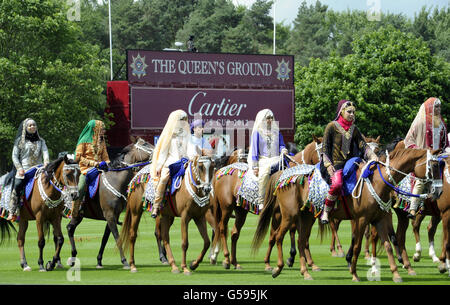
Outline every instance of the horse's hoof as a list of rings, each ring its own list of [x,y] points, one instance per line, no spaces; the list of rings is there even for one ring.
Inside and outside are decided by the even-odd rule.
[[[27,265],[27,267],[26,265],[23,269],[23,271],[27,272],[32,271],[32,268],[31,267]]]
[[[321,270],[321,268],[315,265],[314,265],[311,267],[313,272],[320,272]]]
[[[164,265],[169,265],[168,260],[165,258],[160,258],[160,260],[163,266]]]
[[[96,269],[103,269],[104,267],[102,265],[98,264],[96,267]]]
[[[131,267],[130,270],[131,273],[136,273],[137,272],[137,268],[135,267]]]
[[[286,263],[288,267],[292,267],[294,263],[294,259],[290,258],[288,258],[286,262]]]
[[[178,269],[174,269],[170,272],[174,274],[179,274],[180,272],[180,270]]]
[[[67,263],[66,264],[71,267],[72,267],[76,264],[75,263],[76,258],[74,257],[70,257],[67,259]]]
[[[224,269],[230,269],[230,264],[225,262],[223,262],[222,265]]]
[[[48,261],[45,268],[46,271],[53,271],[55,266],[55,264],[54,264],[50,261]]]
[[[268,272],[272,272],[273,271],[273,267],[269,266],[267,267],[265,267],[265,271]]]
[[[128,265],[124,265],[123,268],[125,270],[130,270],[131,269],[129,265],[127,264]]]
[[[189,276],[193,274],[189,271],[187,270],[182,273],[187,276]]]
[[[421,258],[421,254],[415,253],[413,256],[414,263],[415,262],[419,262]]]
[[[412,276],[416,276],[417,274],[414,270],[410,269],[412,270],[408,270],[408,275]]]
[[[235,265],[235,268],[233,269],[238,270],[242,270],[242,266],[239,264]]]
[[[304,276],[304,280],[313,280],[313,277],[309,274],[305,274]]]
[[[438,265],[438,269],[441,274],[445,273],[446,271],[446,267],[445,263],[442,263]]]
[[[395,276],[397,277],[393,277],[393,281],[396,283],[400,283],[403,282],[402,278],[399,276]]]
[[[275,278],[280,275],[281,271],[282,270],[278,267],[276,268],[274,268],[272,272],[272,277]]]
[[[64,266],[60,263],[58,263],[55,268],[58,269],[64,269]]]
[[[217,264],[217,260],[215,259],[210,259],[210,264],[212,265],[216,265]]]
[[[192,261],[190,264],[189,268],[194,271],[199,265],[194,262],[196,261]]]
[[[353,282],[360,282],[361,281],[359,277],[355,275],[354,275],[352,279]]]
[[[46,272],[47,270],[42,266],[40,266],[39,271],[40,272]]]
[[[343,252],[339,252],[337,256],[338,258],[342,258],[345,257],[345,253]]]

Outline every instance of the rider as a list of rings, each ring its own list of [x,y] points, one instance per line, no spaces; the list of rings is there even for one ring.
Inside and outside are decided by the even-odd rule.
[[[450,152],[449,142],[448,142],[446,125],[441,116],[441,101],[435,97],[429,97],[421,106],[404,140],[405,146],[406,148],[429,149],[435,150],[440,148],[446,152]],[[414,218],[420,202],[420,198],[412,197],[408,217],[410,218]],[[421,194],[424,189],[424,183],[420,180],[416,180],[413,191],[413,194]]]
[[[86,192],[86,176],[88,172],[93,166],[102,169],[107,170],[110,161],[104,137],[105,131],[105,126],[103,122],[99,120],[90,120],[86,125],[79,137],[78,140],[75,153],[75,161],[79,164],[81,173],[78,184],[78,189],[79,197],[73,204],[73,215],[76,216],[80,207],[82,201]]]
[[[259,193],[259,204],[263,204],[266,185],[269,179],[271,167],[280,161],[279,157],[281,151],[281,154],[287,154],[287,150],[284,143],[283,137],[275,121],[273,112],[269,109],[264,109],[259,111],[256,117],[251,136],[249,152],[247,160],[248,166],[252,169],[255,176],[258,177]]]
[[[165,190],[170,177],[169,165],[178,161],[187,156],[187,146],[189,139],[189,125],[187,121],[188,117],[185,111],[181,110],[176,110],[171,113],[159,138],[153,153],[151,168],[151,175],[153,184],[156,192],[155,197],[155,201],[153,204],[151,217],[156,218],[159,212],[160,206],[163,199]]]
[[[45,167],[49,162],[49,153],[44,139],[39,136],[36,122],[30,118],[26,118],[20,125],[17,132],[12,153],[12,158],[14,165],[15,175],[13,188],[9,204],[10,208],[7,220],[14,221],[17,217],[19,197],[24,185],[25,172],[31,168],[43,162]]]
[[[204,124],[202,120],[198,119],[192,122],[190,126],[191,134],[188,147],[188,155],[190,159],[198,155],[205,155],[212,156],[213,150],[210,144],[207,140],[203,138],[203,128]],[[198,153],[201,152],[201,154]]]
[[[325,206],[320,220],[324,224],[329,223],[328,214],[333,208],[336,200],[342,191],[343,177],[343,169],[345,162],[353,157],[363,156],[371,160],[379,160],[375,154],[367,144],[359,130],[354,123],[355,119],[355,113],[356,109],[353,102],[346,100],[341,100],[338,104],[335,119],[328,124],[325,129],[323,139],[322,158],[320,166],[322,176],[329,183],[331,178],[331,184],[325,202]]]

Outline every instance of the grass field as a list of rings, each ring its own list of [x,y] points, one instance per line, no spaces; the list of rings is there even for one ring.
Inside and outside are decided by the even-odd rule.
[[[21,271],[19,254],[14,235],[10,242],[0,246],[0,284],[37,284],[52,285],[56,284],[109,285],[276,285],[394,285],[385,252],[379,254],[381,266],[381,281],[369,281],[366,276],[369,266],[363,256],[363,251],[358,263],[358,274],[361,279],[361,283],[353,283],[344,258],[331,257],[329,250],[330,235],[321,243],[317,233],[317,223],[314,227],[310,242],[312,255],[316,264],[322,269],[318,272],[310,272],[315,280],[306,282],[300,274],[298,254],[293,268],[286,267],[278,278],[273,279],[270,273],[265,272],[263,260],[267,247],[266,240],[257,254],[252,256],[250,247],[258,217],[249,213],[239,239],[237,256],[243,270],[226,270],[220,265],[224,255],[220,254],[217,265],[211,265],[207,256],[198,269],[189,276],[182,274],[171,274],[169,266],[163,266],[159,261],[154,234],[154,221],[147,212],[141,221],[136,248],[136,261],[139,272],[132,274],[127,270],[123,270],[118,253],[111,237],[104,254],[103,264],[105,269],[100,270],[96,269],[96,258],[106,222],[85,219],[76,231],[77,247],[81,268],[79,281],[68,281],[67,274],[70,267],[49,272],[39,272],[37,263],[38,255],[37,238],[35,222],[30,222],[26,238],[26,256],[32,272]],[[448,273],[440,274],[435,263],[428,257],[428,244],[426,228],[430,218],[426,218],[422,226],[422,260],[416,263],[411,260],[417,276],[410,276],[398,264],[404,282],[396,285],[448,285],[450,281]],[[188,262],[196,258],[203,244],[193,221],[189,227],[189,237]],[[171,230],[171,243],[178,266],[181,258],[179,219],[176,219]],[[341,224],[339,234],[346,251],[350,241],[350,222],[346,221]],[[70,246],[65,227],[69,220],[63,219],[65,241],[61,255],[64,265],[70,254]],[[53,252],[53,238],[47,239],[44,254],[45,263],[52,258]],[[407,248],[411,258],[416,244],[410,227],[407,234]],[[436,254],[440,255],[442,239],[442,224],[438,228],[435,240]],[[284,245],[284,259],[288,258],[290,241],[286,235]],[[273,250],[271,259],[275,266],[277,252]]]

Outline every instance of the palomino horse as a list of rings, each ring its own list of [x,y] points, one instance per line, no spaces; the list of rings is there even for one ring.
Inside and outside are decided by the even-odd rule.
[[[102,268],[102,259],[104,250],[110,234],[112,233],[117,244],[119,233],[117,226],[120,214],[124,209],[127,203],[126,196],[128,184],[134,176],[136,169],[148,163],[152,156],[153,146],[139,137],[136,142],[129,145],[123,149],[121,153],[111,164],[111,169],[107,172],[101,172],[97,194],[92,199],[88,199],[89,194],[86,191],[86,199],[81,208],[79,213],[75,214],[67,226],[67,229],[72,249],[72,257],[68,259],[68,264],[73,266],[77,253],[74,236],[76,228],[80,224],[84,217],[91,219],[102,220],[106,220],[106,226],[97,258],[97,268]],[[118,247],[122,263],[124,268],[128,269],[129,267],[121,247]]]
[[[188,225],[191,219],[193,219],[204,241],[203,248],[197,259],[190,264],[190,269],[195,270],[202,261],[205,254],[210,245],[210,242],[207,231],[205,215],[209,207],[209,193],[211,190],[211,180],[213,176],[214,164],[210,157],[202,156],[188,162],[185,174],[180,184],[180,188],[172,195],[166,196],[166,203],[162,206],[160,223],[161,229],[160,233],[173,273],[179,273],[179,269],[176,265],[169,242],[169,231],[175,217],[181,217],[182,253],[182,258],[181,267],[185,275],[191,274],[186,263],[186,254],[188,247]],[[150,179],[148,182],[137,185],[128,195],[128,203],[124,221],[120,236],[120,245],[130,249],[130,262],[131,272],[136,272],[137,270],[135,263],[134,253],[138,227],[143,211],[143,198],[147,184],[152,183]]]
[[[386,166],[381,169],[377,163],[377,169],[359,181],[355,189],[359,196],[348,195],[344,197],[341,204],[330,214],[330,218],[351,219],[355,222],[352,228],[353,256],[350,268],[353,281],[359,281],[356,269],[357,260],[361,249],[361,244],[365,228],[369,223],[375,226],[387,253],[391,271],[395,282],[401,281],[394,258],[392,248],[389,242],[388,229],[391,187],[383,180],[387,175]],[[266,193],[265,207],[260,217],[252,246],[254,250],[259,246],[266,232],[275,200],[279,201],[282,217],[279,231],[276,240],[278,251],[278,265],[272,272],[273,278],[279,275],[284,266],[282,247],[282,242],[285,234],[295,220],[298,228],[299,234],[298,246],[300,255],[301,273],[305,279],[312,279],[305,262],[305,247],[311,231],[312,223],[310,214],[303,214],[299,212],[301,207],[305,204],[308,197],[309,183],[298,183],[303,179],[290,179],[293,183],[277,189],[277,195],[272,194],[276,188],[281,173],[272,177]],[[433,179],[439,176],[439,166],[434,156],[427,150],[418,150],[399,149],[390,154],[390,175],[396,182],[404,172],[414,172],[417,178],[424,179]],[[358,176],[360,178],[363,165],[360,165]],[[323,226],[319,226],[319,232],[323,235]]]
[[[50,163],[44,168],[39,168],[36,173],[32,191],[29,200],[24,202],[20,209],[19,228],[17,239],[21,261],[21,266],[24,271],[31,271],[31,267],[27,263],[24,247],[25,241],[25,237],[28,226],[28,221],[36,220],[38,239],[39,254],[38,263],[40,271],[49,271],[54,269],[56,264],[60,265],[60,254],[64,239],[61,228],[61,222],[65,206],[63,202],[65,199],[66,194],[72,199],[76,199],[78,195],[77,187],[79,174],[79,169],[76,163],[65,155]],[[44,268],[43,250],[45,245],[45,233],[44,225],[49,223],[52,225],[55,245],[55,252],[52,261],[49,261]],[[67,192],[65,195],[61,188],[66,188]]]

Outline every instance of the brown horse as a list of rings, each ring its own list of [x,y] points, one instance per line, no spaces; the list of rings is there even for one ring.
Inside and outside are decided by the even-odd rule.
[[[389,242],[388,230],[389,216],[388,212],[391,187],[384,182],[381,175],[387,178],[386,167],[375,171],[355,187],[358,194],[358,187],[361,186],[359,194],[354,198],[350,195],[344,197],[341,204],[330,214],[331,218],[348,219],[353,219],[354,223],[352,227],[353,251],[354,255],[352,259],[350,270],[353,281],[360,281],[356,271],[357,260],[361,249],[361,244],[364,231],[368,223],[375,226],[388,255],[389,262],[394,281],[401,281],[393,255],[392,247]],[[278,265],[272,272],[273,278],[279,275],[284,266],[283,259],[282,242],[285,234],[295,220],[298,228],[299,234],[298,246],[300,255],[301,273],[305,279],[312,279],[306,266],[305,247],[310,234],[313,222],[313,218],[310,213],[300,213],[301,207],[305,204],[308,197],[309,183],[299,183],[304,179],[296,179],[294,183],[281,188],[277,188],[277,180],[281,174],[272,176],[269,187],[266,193],[265,206],[260,217],[252,245],[253,250],[258,248],[266,233],[275,200],[279,201],[282,217],[276,240],[278,251]],[[392,152],[390,156],[390,167],[392,176],[395,181],[399,180],[402,172],[414,172],[417,178],[429,177],[434,178],[439,177],[439,165],[427,150],[413,150],[403,149]],[[358,174],[360,178],[363,166],[361,163]],[[319,232],[323,234],[323,226],[319,226]],[[277,189],[277,195],[272,193]]]
[[[95,196],[91,199],[88,198],[90,194],[86,193],[86,199],[81,208],[79,213],[73,216],[67,227],[68,234],[72,249],[71,254],[73,255],[68,260],[69,266],[74,264],[77,253],[74,236],[76,228],[82,221],[84,217],[97,220],[106,220],[105,230],[97,258],[97,269],[103,268],[102,263],[102,259],[104,250],[110,235],[112,233],[117,245],[119,234],[117,227],[119,216],[124,209],[127,203],[126,199],[127,187],[137,171],[142,166],[148,163],[151,158],[154,147],[143,139],[137,138],[135,142],[125,147],[116,159],[111,162],[111,169],[107,172],[100,172],[100,176],[98,190]],[[124,269],[128,269],[129,267],[121,247],[118,247],[121,260]]]
[[[238,191],[241,186],[241,180],[248,170],[248,164],[241,163],[240,169],[229,169],[228,173],[222,172],[228,168],[221,168],[222,174],[216,175],[216,179],[213,180],[213,185],[214,195],[211,199],[211,202],[216,223],[215,236],[213,240],[213,247],[220,246],[223,248],[224,259],[222,264],[225,269],[229,269],[231,264],[237,269],[242,269],[242,267],[237,261],[236,254],[237,244],[240,234],[241,229],[245,222],[249,210],[237,204],[238,196]],[[235,216],[235,220],[231,235],[231,252],[229,251],[227,243],[228,229],[228,222],[234,211]],[[291,143],[287,143],[288,153],[296,153],[297,151],[295,144]]]
[[[195,270],[202,261],[205,254],[210,245],[210,242],[207,231],[205,215],[209,207],[209,193],[211,189],[211,180],[213,176],[214,164],[210,157],[202,156],[188,162],[186,172],[181,182],[180,187],[176,193],[172,195],[166,196],[166,201],[161,210],[161,217],[160,221],[161,231],[161,236],[168,258],[173,273],[179,273],[179,269],[176,265],[169,242],[169,231],[175,217],[181,217],[182,253],[182,257],[181,268],[186,275],[191,274],[186,263],[186,254],[188,247],[188,225],[191,219],[193,219],[204,241],[203,248],[197,259],[190,264],[190,269]],[[143,211],[143,197],[147,183],[153,183],[151,181],[139,184],[128,194],[128,202],[124,221],[120,236],[119,245],[130,249],[130,262],[131,272],[136,272],[137,270],[135,263],[134,253],[138,227]]]
[[[443,238],[442,245],[442,252],[440,258],[440,263],[438,267],[440,272],[444,273],[447,269],[450,277],[450,173],[449,175],[450,167],[450,161],[448,156],[445,160],[445,167],[443,183],[443,191],[441,195],[437,200],[437,206],[440,212],[441,217],[442,221]]]
[[[293,162],[290,162],[290,166],[294,166],[298,164],[309,164],[314,165],[320,162],[320,156],[322,145],[321,145],[323,137],[317,137],[313,135],[313,141],[306,145],[304,149],[293,156]],[[281,211],[277,200],[274,204],[270,235],[269,240],[269,246],[264,259],[266,271],[270,271],[273,269],[270,265],[270,258],[273,247],[275,244],[275,240],[281,220]],[[294,222],[292,226],[289,230],[291,243],[290,256],[286,262],[289,267],[293,266],[295,259],[296,253],[295,237],[296,227]],[[314,265],[309,249],[309,243],[308,243],[305,250],[308,264],[315,272],[320,270],[319,266]]]
[[[17,239],[23,271],[31,271],[31,267],[27,263],[24,247],[25,241],[25,237],[29,221],[36,220],[38,239],[39,254],[38,263],[40,271],[49,271],[54,269],[56,265],[60,266],[60,254],[64,239],[61,228],[61,221],[65,207],[64,202],[66,195],[72,199],[76,199],[78,195],[77,184],[80,171],[78,165],[66,155],[50,163],[44,168],[39,168],[36,173],[32,191],[29,200],[24,200],[24,204],[20,207],[19,228]],[[45,231],[48,224],[52,224],[55,247],[55,252],[52,261],[49,261],[44,268],[43,250],[45,245]],[[68,191],[62,191],[63,187]]]
[[[218,169],[230,164],[238,162],[246,162],[247,158],[246,152],[242,149],[236,149],[228,156],[224,156],[216,159],[214,163],[215,167],[214,172]],[[157,243],[160,261],[165,265],[169,263],[168,262],[163,244],[162,245],[161,234],[160,217],[159,215],[156,219],[155,230],[155,235]],[[213,213],[212,205],[208,205],[210,206],[205,215],[206,219],[212,229],[212,233],[211,240],[214,240],[216,223]],[[220,250],[219,245],[214,246],[216,247],[211,247],[209,259],[211,264],[215,265],[217,262],[217,257]]]

